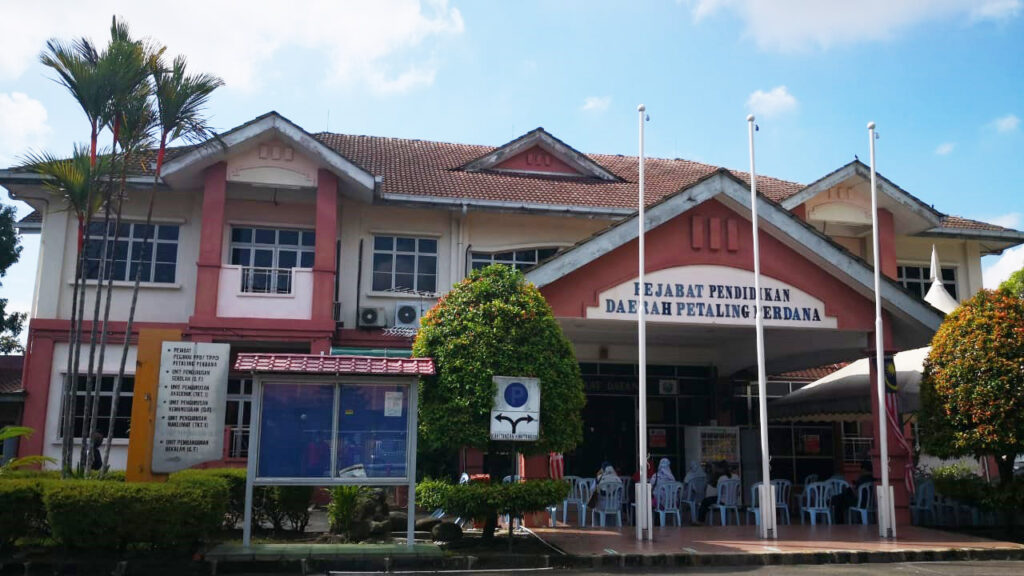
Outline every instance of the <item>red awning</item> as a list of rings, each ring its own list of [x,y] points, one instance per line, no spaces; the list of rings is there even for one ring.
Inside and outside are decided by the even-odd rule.
[[[303,374],[342,374],[365,375],[399,375],[410,376],[435,374],[435,366],[432,358],[391,358],[352,356],[339,356],[300,354],[276,354],[242,353],[237,356],[233,369],[239,372]]]

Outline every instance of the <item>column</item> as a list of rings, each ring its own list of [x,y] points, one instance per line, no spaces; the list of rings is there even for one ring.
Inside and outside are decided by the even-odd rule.
[[[54,340],[49,337],[38,338],[30,325],[23,371],[23,387],[25,391],[25,402],[22,415],[22,425],[32,428],[36,431],[31,437],[19,440],[18,456],[43,455],[47,437],[46,421],[51,382],[54,348]],[[52,428],[55,432],[54,440],[59,440],[60,416],[59,410],[52,417],[58,420]],[[59,395],[63,388],[63,382],[56,388]]]
[[[886,209],[879,209],[878,214],[879,236],[879,247],[882,275],[893,280],[897,279],[897,265],[895,239],[894,218],[892,213]]]
[[[197,264],[197,274],[194,317],[208,319],[216,317],[225,219],[226,189],[226,163],[220,162],[206,169],[204,180],[204,187],[201,223],[199,258]]]
[[[336,248],[338,217],[337,193],[338,187],[337,177],[328,170],[320,169],[318,173],[318,183],[316,197],[316,236],[313,274],[312,317],[314,321],[333,321],[334,288],[337,281],[336,274]]]

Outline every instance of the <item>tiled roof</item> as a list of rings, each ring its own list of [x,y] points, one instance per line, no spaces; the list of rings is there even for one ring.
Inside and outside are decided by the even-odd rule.
[[[304,354],[272,354],[244,353],[237,356],[234,366],[234,371],[247,372],[301,374],[347,374],[370,375],[432,375],[436,372],[432,358],[394,358],[347,356],[312,355]]]
[[[42,224],[42,215],[39,211],[34,210],[25,216],[18,220],[18,224]]]
[[[939,228],[948,228],[970,230],[990,231],[1003,232],[1013,232],[1014,230],[996,225],[951,215],[947,215],[942,218]]]
[[[804,381],[812,382],[824,377],[850,364],[844,361],[843,363],[830,364],[811,368],[782,373],[768,378],[772,380],[781,380]]]
[[[483,200],[504,202],[621,209],[633,209],[636,205],[638,169],[636,156],[589,154],[589,158],[623,180],[611,182],[592,177],[580,178],[555,176],[463,171],[462,166],[492,151],[495,147],[380,137],[319,133],[314,137],[369,172],[383,177],[381,191],[385,194]],[[692,184],[718,170],[715,166],[679,159],[648,158],[645,163],[646,202],[651,204]],[[759,176],[759,190],[773,200],[778,201],[801,190],[800,184]],[[749,182],[747,173],[733,172],[739,178]]]
[[[19,355],[4,355],[0,357],[0,394],[18,394],[23,393],[22,380],[23,356]]]

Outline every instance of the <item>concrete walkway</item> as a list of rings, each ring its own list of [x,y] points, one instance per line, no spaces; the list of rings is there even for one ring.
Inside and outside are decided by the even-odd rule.
[[[878,538],[876,526],[859,525],[815,526],[801,525],[779,526],[779,539],[765,542],[757,536],[755,526],[714,526],[656,527],[654,542],[637,542],[633,527],[599,529],[567,527],[533,529],[538,536],[576,560],[573,564],[579,566],[589,559],[592,566],[720,565],[781,564],[804,564],[954,560],[977,558],[1024,559],[1024,545],[917,527],[901,527],[897,540],[885,541]]]

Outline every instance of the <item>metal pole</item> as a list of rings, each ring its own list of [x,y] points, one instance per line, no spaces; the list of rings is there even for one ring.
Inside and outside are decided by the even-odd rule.
[[[408,419],[409,423],[407,444],[409,451],[407,458],[408,491],[407,508],[407,548],[413,549],[415,542],[415,514],[417,455],[418,409],[418,385],[416,381],[412,381],[407,387],[409,395],[408,410]]]
[[[755,300],[755,319],[760,437],[762,482],[759,500],[761,525],[759,531],[761,538],[776,538],[775,503],[771,485],[768,439],[766,378],[763,315],[761,308],[761,280],[759,245],[759,224],[758,219],[754,146],[755,118],[752,114],[747,116],[749,141],[751,194],[751,216],[753,239],[754,278]]]
[[[636,511],[637,515],[636,536],[638,540],[651,539],[650,526],[651,506],[647,478],[647,436],[646,343],[645,306],[645,217],[644,194],[644,137],[645,107],[642,103],[638,106],[639,136],[638,209],[638,277],[639,293],[637,297],[639,392],[639,481],[637,485]]]
[[[263,383],[261,376],[255,376],[253,383],[253,400],[250,406],[250,430],[245,493],[245,506],[243,520],[243,539],[242,543],[244,548],[250,547],[252,533],[254,480],[256,476],[260,439],[262,400]]]
[[[881,298],[880,293],[881,275],[875,157],[875,122],[869,122],[867,126],[869,133],[870,157],[870,174],[874,278],[875,316],[876,376],[876,388],[878,404],[881,484],[878,488],[877,500],[879,533],[882,538],[892,538],[894,534],[894,512],[890,489],[887,420],[885,397],[884,370],[884,339]]]

